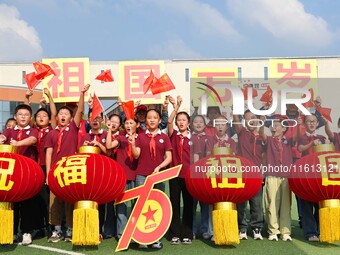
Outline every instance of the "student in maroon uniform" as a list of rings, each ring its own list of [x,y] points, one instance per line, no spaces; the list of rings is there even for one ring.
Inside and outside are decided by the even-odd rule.
[[[237,155],[241,156],[251,161],[256,165],[260,167],[262,162],[263,151],[262,140],[259,135],[258,128],[257,129],[258,123],[256,122],[257,116],[248,110],[244,114],[244,126],[240,124],[240,119],[238,115],[234,115],[235,130],[238,136],[238,150]],[[256,196],[249,200],[250,210],[250,228],[252,229],[252,233],[255,240],[263,240],[262,236],[261,231],[263,227],[264,218],[263,213],[262,198],[262,187]],[[247,240],[247,231],[248,225],[246,215],[246,210],[247,202],[243,202],[245,203],[237,204],[238,216],[238,223],[240,234],[240,239]]]
[[[146,124],[148,128],[144,134],[140,134],[136,140],[134,136],[129,136],[129,141],[132,146],[132,154],[134,158],[139,160],[136,172],[136,186],[140,186],[144,184],[146,176],[156,173],[164,169],[171,163],[172,159],[172,150],[171,143],[169,138],[166,134],[162,133],[158,127],[161,121],[161,113],[154,109],[148,109],[146,117]],[[158,249],[162,248],[162,243],[158,241],[152,245],[152,248]],[[160,183],[154,186],[164,191],[164,183]],[[140,248],[146,248],[148,247],[140,244]]]
[[[272,136],[267,136],[264,131],[264,126],[261,126],[259,130],[259,134],[266,147],[266,159],[268,171],[264,172],[266,177],[265,182],[265,207],[268,226],[268,231],[269,235],[268,240],[274,241],[272,240],[278,241],[277,235],[280,234],[283,241],[288,241],[292,240],[291,236],[291,191],[289,187],[288,180],[289,170],[293,162],[292,159],[292,146],[294,146],[295,141],[300,138],[300,128],[297,129],[297,134],[290,138],[286,138],[284,135],[288,128],[284,126],[281,121],[288,118],[285,116],[278,116],[272,120],[272,125],[270,128]],[[265,123],[265,116],[261,116],[261,120]],[[301,122],[301,118],[298,119],[298,126]],[[272,170],[276,167],[279,171]]]
[[[117,161],[123,168],[125,172],[127,180],[125,190],[131,189],[135,187],[136,172],[138,161],[138,159],[134,159],[132,153],[132,149],[131,144],[128,139],[130,135],[131,136],[138,137],[137,130],[139,123],[137,117],[131,116],[135,118],[126,118],[124,123],[125,133],[120,135],[111,143],[109,148],[113,149],[117,148],[116,152],[117,154]],[[123,203],[116,205],[117,225],[117,234],[116,238],[119,240],[122,235],[124,230],[127,223],[128,216],[127,211],[127,203]],[[133,201],[131,204],[131,209],[133,206]]]
[[[57,127],[48,134],[45,145],[46,151],[46,167],[47,175],[52,166],[63,157],[66,157],[77,153],[78,143],[78,130],[82,117],[84,109],[84,96],[91,85],[85,85],[81,92],[78,105],[77,110],[73,118],[73,111],[66,106],[60,108],[57,113]],[[51,192],[50,195],[50,224],[55,226],[55,230],[53,231],[52,236],[47,240],[50,242],[58,242],[64,238],[61,230],[63,203],[65,206],[66,223],[67,229],[65,239],[65,241],[72,241],[72,217],[73,205],[71,204],[65,203],[58,198]]]
[[[319,222],[319,208],[318,203],[313,203],[300,198],[302,218],[302,228],[306,239],[313,242],[318,242],[320,233]],[[304,121],[306,129],[305,134],[301,138],[298,143],[298,150],[302,153],[302,157],[313,153],[313,146],[320,144],[324,144],[326,141],[326,137],[316,134],[317,129],[319,125],[318,118],[314,115],[306,115]],[[328,124],[326,120],[326,122],[325,128],[327,132],[327,129]]]
[[[212,137],[208,137],[205,132],[206,123],[205,122],[205,118],[201,115],[195,115],[192,119],[192,133],[191,140],[192,144],[190,152],[191,152],[191,164],[192,164],[205,157],[211,155],[211,151],[208,150],[208,141]],[[193,226],[194,240],[198,232],[196,220],[196,210],[198,202],[200,206],[200,231],[202,235],[203,239],[210,239],[213,235],[211,214],[209,209],[209,205],[195,199],[194,198],[193,209]]]
[[[5,129],[12,128],[14,128],[16,125],[17,124],[15,118],[11,118],[7,119],[7,120],[5,124]]]
[[[340,132],[332,132],[329,125],[328,120],[324,118],[325,126],[325,130],[328,137],[333,143],[335,147],[336,151],[340,152]],[[339,117],[338,123],[338,127],[340,130],[340,119]]]
[[[226,117],[222,115],[218,115],[214,120],[215,131],[215,135],[212,137],[211,141],[208,146],[209,146],[209,150],[212,151],[212,148],[224,147],[231,148],[234,154],[236,153],[236,144],[234,140],[230,138],[228,134],[228,130],[229,126]]]
[[[32,119],[32,111],[31,107],[25,104],[21,104],[16,107],[14,117],[17,123],[17,125],[13,128],[6,129],[0,136],[0,144],[4,144],[4,143],[19,147],[18,153],[31,159],[37,162],[38,156],[36,146],[38,130],[30,126]],[[44,217],[40,210],[40,202],[39,195],[37,195],[32,198],[18,203],[14,203],[14,235],[15,233],[14,241],[18,241],[18,232],[19,220],[20,222],[20,228],[23,234],[22,245],[28,245],[32,243],[32,235],[33,230],[45,228],[43,219]],[[24,170],[29,171],[29,168]]]
[[[191,134],[189,130],[190,118],[186,112],[178,112],[182,102],[182,98],[178,95],[176,104],[175,99],[169,96],[169,100],[173,106],[174,109],[168,121],[168,134],[170,138],[173,150],[172,153],[172,161],[171,166],[174,166],[182,164],[182,167],[179,176],[169,181],[170,193],[170,199],[173,211],[173,215],[170,227],[168,233],[171,244],[191,244],[193,237],[192,227],[193,221],[193,199],[186,187],[185,180],[186,174],[190,167],[190,154]],[[180,209],[181,201],[181,194],[183,199],[183,214],[181,219]],[[178,131],[174,129],[174,123],[173,125],[174,118]]]
[[[106,140],[106,147],[111,153],[111,157],[114,159],[116,159],[116,149],[113,149],[112,143],[119,135],[120,128],[122,124],[122,119],[120,115],[116,114],[112,114],[111,117],[110,115],[106,124],[107,128],[108,128]]]

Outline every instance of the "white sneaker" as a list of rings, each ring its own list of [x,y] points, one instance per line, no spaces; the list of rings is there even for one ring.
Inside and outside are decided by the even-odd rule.
[[[285,241],[292,241],[292,239],[290,235],[289,234],[285,234],[282,236],[282,240]]]
[[[239,235],[239,239],[242,240],[247,240],[248,239],[247,234],[246,232],[240,232]]]
[[[269,241],[275,241],[273,240],[278,241],[278,238],[276,234],[270,234],[268,238]]]
[[[262,233],[261,235],[261,230],[257,228],[253,230],[254,240],[263,240]]]
[[[32,238],[30,233],[25,233],[23,234],[22,245],[30,245],[32,242]]]

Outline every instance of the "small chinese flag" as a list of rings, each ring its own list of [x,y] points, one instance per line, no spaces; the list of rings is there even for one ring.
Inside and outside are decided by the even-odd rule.
[[[248,88],[251,87],[252,89],[252,98],[254,98],[258,96],[257,90],[253,88],[253,87],[248,84],[247,84],[243,90],[242,88],[242,91],[244,95],[244,100],[248,100]]]
[[[94,92],[93,99],[92,113],[90,121],[93,121],[96,117],[100,116],[100,115],[104,110],[104,109],[101,103],[95,93]]]
[[[330,117],[331,111],[333,109],[329,108],[325,108],[317,106],[316,109],[321,115],[329,121],[332,122],[331,115]]]
[[[24,78],[29,89],[34,89],[39,83],[40,81],[41,80],[36,78],[36,73],[34,72],[30,73],[26,74],[25,73]]]
[[[143,85],[143,90],[144,94],[146,94],[152,85],[157,79],[158,78],[155,78],[154,74],[151,68],[150,73],[150,74],[145,81]]]
[[[309,101],[305,103],[302,104],[303,106],[307,108],[314,107],[314,93],[313,88],[310,88],[309,91],[311,95],[311,97]],[[301,98],[305,98],[307,96],[305,95]]]
[[[166,73],[160,77],[156,82],[152,84],[151,89],[153,95],[158,94],[160,93],[169,91],[175,89],[175,87],[169,76]]]
[[[34,62],[33,65],[37,73],[36,76],[37,79],[41,80],[50,75],[56,75],[52,68],[48,65],[40,62]]]
[[[104,82],[113,82],[114,80],[114,78],[113,77],[110,69],[109,69],[105,71],[100,74],[94,79],[99,80],[100,80]]]
[[[272,100],[272,94],[273,92],[271,88],[269,87],[271,86],[268,86],[266,91],[265,92],[261,97],[260,100],[262,102],[266,102],[264,103],[269,104]]]
[[[134,119],[134,101],[132,100],[126,102],[122,102],[121,106],[122,106],[124,112],[126,117],[126,120]]]

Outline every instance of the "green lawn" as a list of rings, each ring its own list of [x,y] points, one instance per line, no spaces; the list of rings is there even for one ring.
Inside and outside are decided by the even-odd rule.
[[[243,255],[250,254],[273,255],[277,254],[284,255],[312,254],[325,255],[340,255],[340,243],[333,244],[319,243],[312,243],[305,241],[301,230],[298,225],[295,198],[293,201],[292,215],[293,219],[292,234],[293,241],[284,243],[281,239],[277,242],[273,241],[268,241],[264,232],[264,241],[255,241],[250,236],[248,240],[242,240],[240,244],[235,246],[215,246],[213,242],[200,239],[193,241],[192,245],[171,245],[163,238],[164,247],[160,250],[155,250],[150,248],[145,250],[139,250],[136,244],[131,244],[128,250],[119,252],[127,255],[132,254],[154,253],[174,255],[187,254],[209,254],[213,255],[218,254],[232,254]],[[40,255],[51,254],[72,254],[69,252],[74,252],[74,254],[114,254],[117,243],[114,238],[105,240],[97,247],[72,247],[72,244],[63,242],[53,244],[47,243],[47,239],[43,239],[35,240],[33,244],[39,247],[33,246],[26,247],[19,245],[12,245],[0,246],[0,253],[6,254],[36,254]],[[66,252],[59,251],[59,253],[50,251],[42,250],[43,247],[57,248]]]

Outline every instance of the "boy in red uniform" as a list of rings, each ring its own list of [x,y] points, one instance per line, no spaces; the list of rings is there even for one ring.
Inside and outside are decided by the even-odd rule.
[[[77,110],[73,118],[73,111],[66,106],[61,107],[57,113],[57,122],[58,126],[48,134],[45,145],[46,151],[46,167],[47,175],[52,166],[63,157],[66,157],[77,153],[78,143],[78,130],[82,117],[84,109],[84,95],[91,85],[85,85],[81,92],[78,105]],[[64,238],[61,229],[63,204],[65,204],[65,210],[67,231],[66,232],[65,241],[72,241],[72,221],[73,205],[65,203],[58,198],[51,192],[50,195],[50,224],[55,226],[55,230],[53,231],[52,235],[48,240],[48,242],[58,242]]]
[[[318,203],[309,202],[301,198],[300,199],[302,218],[302,228],[306,239],[313,242],[318,242],[319,240],[320,229],[319,228],[319,213],[318,215],[319,208]],[[324,136],[316,134],[316,131],[319,125],[318,118],[314,115],[306,115],[304,123],[305,121],[306,132],[301,138],[298,143],[298,150],[302,153],[302,157],[313,153],[313,146],[320,144],[324,144],[326,142],[326,138]],[[325,129],[327,130],[328,122],[326,121]]]
[[[257,129],[258,123],[256,123],[257,116],[247,109],[244,114],[244,126],[240,124],[240,119],[238,115],[234,115],[235,129],[238,136],[238,150],[237,154],[251,161],[256,165],[260,167],[262,162],[263,151],[262,140],[259,135],[258,128]],[[249,200],[250,210],[250,226],[252,230],[253,236],[255,240],[263,240],[261,232],[263,225],[264,218],[263,213],[262,198],[262,187],[256,196]],[[240,234],[240,240],[247,240],[247,229],[248,227],[245,210],[248,202],[243,202],[245,203],[237,204],[238,216],[238,223]]]
[[[134,158],[139,160],[136,172],[136,187],[143,185],[147,176],[156,173],[165,168],[171,163],[172,159],[172,150],[171,143],[169,138],[166,134],[162,133],[158,127],[161,122],[161,113],[154,109],[148,109],[146,117],[146,124],[148,128],[144,134],[140,134],[136,140],[134,136],[129,136],[129,141],[132,147],[132,154]],[[162,248],[162,243],[158,241],[152,245],[152,248],[158,249]],[[164,183],[159,183],[154,186],[164,191],[165,190]],[[140,245],[140,248],[147,248],[147,246]]]
[[[31,159],[37,162],[38,156],[37,150],[35,145],[37,141],[38,130],[30,126],[32,119],[32,111],[31,107],[25,104],[21,104],[16,107],[14,117],[17,123],[17,125],[13,128],[6,129],[0,136],[0,144],[4,144],[4,143],[19,147],[18,153]],[[17,236],[18,232],[19,220],[20,217],[20,228],[23,234],[22,243],[24,245],[28,245],[32,243],[32,232],[36,229],[42,229],[44,226],[43,216],[40,212],[40,202],[39,195],[37,195],[32,198],[18,203],[14,203],[14,235],[15,233],[14,241],[18,241]],[[29,172],[29,169],[25,170]]]
[[[186,112],[177,112],[182,102],[182,98],[178,95],[176,104],[175,100],[169,96],[169,100],[172,104],[174,109],[170,116],[168,123],[168,134],[170,138],[173,150],[172,153],[172,161],[171,166],[174,166],[182,164],[182,167],[179,176],[169,181],[170,191],[170,199],[173,211],[173,215],[170,227],[168,233],[171,240],[170,244],[178,244],[182,242],[184,244],[191,244],[193,237],[192,225],[193,223],[193,199],[186,187],[185,180],[186,173],[190,167],[190,156],[191,134],[189,130],[190,118]],[[182,192],[183,204],[183,208],[182,221],[181,218],[180,211],[181,197]],[[174,130],[174,126],[173,122],[175,118],[176,127],[178,127],[178,131]]]
[[[286,138],[284,135],[287,129],[282,123],[282,121],[288,118],[284,116],[279,116],[273,120],[270,129],[272,133],[271,137],[266,135],[264,131],[264,126],[261,126],[259,130],[259,134],[266,147],[267,172],[263,170],[266,177],[265,182],[265,205],[269,236],[267,240],[278,241],[277,235],[280,234],[283,241],[287,241],[292,240],[291,236],[291,191],[288,182],[288,178],[290,168],[293,162],[292,151],[295,141],[300,138],[300,127],[301,119],[299,118],[298,123],[297,134],[290,138]],[[261,120],[265,123],[265,116],[261,116]]]

